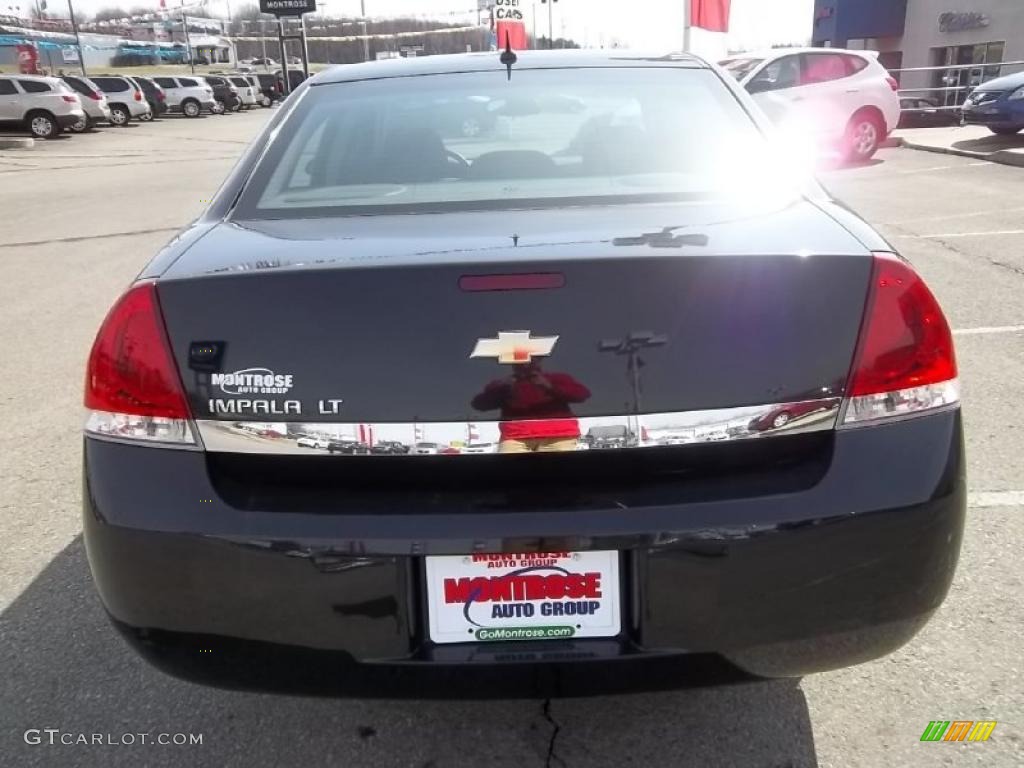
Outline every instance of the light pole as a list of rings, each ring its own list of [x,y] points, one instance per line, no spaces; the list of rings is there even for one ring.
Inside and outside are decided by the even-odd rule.
[[[78,50],[80,67],[83,77],[87,77],[86,67],[84,61],[84,53],[82,47],[76,19],[73,8],[72,0],[68,0],[69,15]]]
[[[367,33],[367,24],[366,17],[365,0],[360,0],[361,9],[362,29],[363,39],[364,61],[369,61],[370,54],[369,45],[369,39]]]
[[[191,46],[187,20],[185,12],[184,0],[181,6],[181,14],[183,29],[186,45],[186,51],[189,61],[191,72],[193,75],[195,71],[194,55]]]
[[[549,26],[548,45],[549,49],[553,48],[553,5],[558,0],[541,0],[541,4],[548,4],[548,28]]]
[[[659,334],[649,331],[631,331],[623,339],[602,339],[599,344],[599,351],[626,357],[627,363],[627,371],[633,396],[632,410],[635,418],[635,430],[631,439],[640,439],[641,431],[640,421],[642,409],[642,393],[640,369],[646,364],[640,356],[641,350],[662,347],[668,344],[668,336],[664,334]]]

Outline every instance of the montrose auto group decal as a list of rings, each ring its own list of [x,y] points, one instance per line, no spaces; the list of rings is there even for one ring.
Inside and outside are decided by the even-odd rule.
[[[427,558],[428,593],[432,639],[436,642],[459,642],[579,638],[617,635],[620,627],[619,607],[618,552],[485,553]]]

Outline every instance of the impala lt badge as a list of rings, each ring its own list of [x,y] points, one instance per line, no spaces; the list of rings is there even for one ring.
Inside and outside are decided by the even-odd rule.
[[[531,337],[531,331],[506,331],[497,333],[497,338],[489,339],[478,339],[470,357],[475,358],[485,357],[496,358],[499,363],[506,364],[526,364],[531,362],[533,357],[546,356],[550,355],[559,336],[537,337]]]

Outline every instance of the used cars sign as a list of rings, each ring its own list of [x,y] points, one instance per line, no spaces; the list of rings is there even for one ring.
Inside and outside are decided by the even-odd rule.
[[[261,12],[278,16],[299,16],[306,13],[316,12],[316,0],[260,0],[260,8]]]

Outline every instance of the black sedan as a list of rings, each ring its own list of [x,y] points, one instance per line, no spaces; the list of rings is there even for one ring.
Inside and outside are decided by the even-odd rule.
[[[959,125],[961,121],[961,113],[959,108],[944,107],[936,99],[924,97],[905,97],[900,99],[901,111],[898,128],[907,128],[947,127]]]
[[[567,694],[804,675],[875,659],[910,641],[944,600],[958,559],[965,509],[964,459],[957,370],[949,325],[923,279],[871,228],[795,169],[745,92],[700,59],[685,55],[645,56],[618,50],[476,54],[366,63],[329,70],[302,84],[247,151],[203,216],[159,252],[106,316],[89,357],[85,397],[84,537],[97,589],[114,624],[142,655],[174,676],[221,686],[323,694],[458,696]],[[407,455],[297,451],[284,434],[342,434],[418,446]],[[452,101],[494,104],[502,123],[486,141],[437,131]],[[496,452],[419,449],[488,443]],[[579,105],[573,111],[550,106],[551,92]],[[627,435],[608,447],[585,436]]]

